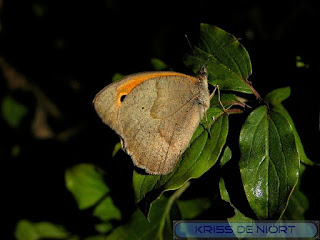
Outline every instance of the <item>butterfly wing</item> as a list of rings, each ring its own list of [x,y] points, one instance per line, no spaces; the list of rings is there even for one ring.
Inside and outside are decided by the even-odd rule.
[[[166,74],[175,74],[172,72],[142,72],[140,73],[132,74],[125,77],[120,80],[110,84],[101,90],[95,97],[93,101],[94,106],[96,111],[103,122],[109,126],[114,130],[120,135],[121,133],[119,126],[118,118],[119,110],[122,104],[123,99],[137,86],[143,82],[148,80],[152,76],[156,76]]]
[[[125,99],[119,111],[118,119],[120,131],[120,135],[123,140],[125,149],[138,167],[143,168],[149,173],[154,174],[166,174],[172,171],[176,164],[180,156],[185,150],[204,113],[204,107],[196,101],[199,96],[199,88],[195,82],[196,78],[181,76],[170,76],[170,78],[164,76],[151,79],[144,82],[135,87]]]
[[[124,84],[130,80],[131,79],[127,77],[123,78],[123,79],[108,85],[99,92],[95,97],[93,101],[94,107],[97,113],[104,123],[108,125],[110,127],[118,133],[116,134],[120,134],[120,132],[118,120],[118,114],[121,104],[119,107],[118,100],[122,101],[121,100],[121,96],[117,96],[119,95],[117,90],[120,86]]]

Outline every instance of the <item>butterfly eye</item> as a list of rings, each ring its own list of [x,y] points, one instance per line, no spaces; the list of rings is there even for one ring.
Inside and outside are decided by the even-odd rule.
[[[120,100],[122,103],[127,95],[122,95],[120,99]]]

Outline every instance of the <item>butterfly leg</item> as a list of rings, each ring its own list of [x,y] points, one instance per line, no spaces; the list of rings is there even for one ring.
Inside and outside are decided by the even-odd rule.
[[[222,103],[220,95],[220,92],[219,85],[216,85],[213,91],[210,95],[210,101],[214,96],[216,91],[217,91],[218,97],[218,101],[223,111],[228,114],[227,111]],[[209,136],[209,137],[211,136],[211,132],[210,129],[213,124],[214,124],[217,119],[213,115],[212,118],[213,121],[210,125],[208,122],[207,118],[207,114],[204,116],[206,116],[206,120],[208,124]]]
[[[210,101],[214,96],[216,91],[217,91],[218,97],[218,101],[222,109],[226,114],[227,112],[227,111],[222,103],[221,98],[220,92],[219,85],[216,85],[213,91],[210,95]]]

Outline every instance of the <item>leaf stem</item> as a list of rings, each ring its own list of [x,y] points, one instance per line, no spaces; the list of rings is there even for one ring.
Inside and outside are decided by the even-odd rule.
[[[175,200],[179,198],[183,193],[190,185],[190,183],[188,180],[182,187],[175,191],[169,199],[166,207],[164,212],[162,216],[162,220],[160,221],[159,232],[158,230],[159,238],[161,240],[163,239],[162,231],[163,232],[165,221],[166,216],[168,216],[172,206]]]
[[[263,100],[260,95],[253,87],[251,82],[247,80],[244,81],[244,82],[252,91],[256,98],[257,99],[260,101],[264,101]]]
[[[243,110],[238,108],[233,108],[235,109],[229,109],[225,112],[229,115],[230,114],[239,114],[243,113]]]

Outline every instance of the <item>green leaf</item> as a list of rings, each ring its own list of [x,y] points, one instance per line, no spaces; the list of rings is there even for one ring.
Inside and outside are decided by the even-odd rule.
[[[213,85],[219,85],[221,90],[230,90],[248,93],[252,93],[252,91],[247,80],[252,73],[250,57],[246,50],[239,42],[237,38],[221,29],[217,27],[206,24],[201,24],[200,29],[200,41],[199,46],[194,48],[193,55],[188,55],[185,60],[185,64],[193,69],[196,74],[204,65],[207,69],[209,83]]]
[[[61,226],[53,224],[49,222],[39,222],[34,225],[36,230],[42,238],[54,238],[61,239],[65,238],[69,235],[67,231]]]
[[[227,146],[224,151],[220,161],[220,166],[222,167],[232,158],[232,154],[231,149]]]
[[[78,205],[79,209],[85,209],[97,204],[98,201],[109,192],[109,189],[104,182],[102,173],[98,172],[93,164],[87,164],[79,164],[67,170],[65,174],[66,188],[72,193],[76,200]]]
[[[243,226],[243,223],[247,223],[250,225],[254,225],[256,221],[251,218],[247,217],[241,212],[231,203],[228,191],[227,190],[223,178],[220,178],[219,184],[221,199],[229,203],[232,208],[234,209],[234,213],[235,213],[233,217],[227,218],[228,221],[233,230],[238,228],[238,226]],[[247,235],[246,232],[242,233],[237,232],[239,231],[234,231],[234,234],[240,239],[247,239]],[[257,240],[260,238],[249,238],[253,240]]]
[[[11,152],[11,156],[16,157],[20,154],[21,149],[20,145],[16,144],[13,146],[12,145]]]
[[[290,97],[291,91],[290,87],[286,87],[282,88],[276,89],[272,91],[266,95],[265,100],[266,102],[271,104],[275,109],[279,109],[283,110],[284,108],[282,104],[282,102]]]
[[[178,189],[186,183],[190,179],[198,178],[206,172],[216,163],[225,143],[228,131],[228,117],[218,108],[210,108],[207,112],[209,126],[213,123],[212,117],[215,116],[215,121],[211,128],[211,138],[208,138],[208,133],[206,129],[207,123],[204,118],[199,126],[194,133],[189,145],[189,146],[180,158],[174,170],[170,174],[164,175],[145,175],[134,171],[133,178],[133,185],[137,202],[139,207],[145,215],[148,217],[149,210],[152,203],[161,196],[161,194],[165,191]]]
[[[202,213],[209,208],[212,204],[212,202],[207,198],[195,198],[197,199],[187,200],[177,200],[177,204],[181,214],[181,219],[193,219],[197,217],[198,215]]]
[[[119,227],[114,230],[111,234],[107,236],[106,240],[126,239],[135,240],[157,240],[172,239],[172,221],[170,218],[170,211],[172,207],[174,202],[176,201],[189,185],[187,182],[183,187],[178,190],[169,198],[162,196],[159,200],[154,203],[152,210],[150,213],[149,221],[147,221],[144,215],[138,210],[134,212],[129,223],[125,225]]]
[[[235,215],[232,217],[227,219],[229,223],[236,222],[253,222],[253,219],[247,217],[236,208],[231,202],[228,191],[227,191],[224,180],[223,178],[220,178],[219,185],[220,193],[222,201],[223,200],[230,204],[230,206],[234,209]]]
[[[139,239],[143,240],[154,239],[159,239],[159,234],[162,233],[158,229],[163,218],[163,212],[165,208],[168,201],[164,196],[160,200],[155,203],[154,211],[150,216],[150,222],[147,221],[139,209],[133,214],[129,223],[125,225],[121,226],[117,228],[108,236],[107,236],[106,240],[127,239],[137,240]]]
[[[293,192],[291,196],[286,210],[281,219],[284,220],[305,220],[304,216],[309,207],[309,203],[308,199],[304,193],[300,190],[300,182],[306,169],[305,165],[301,164],[300,166],[299,173],[299,181]]]
[[[121,143],[120,142],[116,143],[116,145],[114,147],[114,149],[112,153],[112,157],[116,157],[115,156],[121,148]]]
[[[50,223],[51,222],[45,222],[33,223],[27,220],[22,220],[18,222],[18,223],[15,230],[15,238],[18,240],[36,240],[48,238],[60,239],[64,239],[68,237],[70,234],[62,227],[58,225]]]
[[[26,220],[22,220],[18,222],[18,223],[15,230],[15,238],[18,240],[36,240],[40,239],[39,235],[34,227],[32,223]]]
[[[112,78],[112,82],[115,82],[123,78],[124,76],[125,78],[125,75],[120,73],[115,73]]]
[[[96,231],[102,234],[104,234],[112,230],[113,228],[113,224],[112,224],[109,222],[104,222],[102,223],[96,224],[95,227]]]
[[[120,220],[121,218],[121,213],[117,207],[114,204],[110,196],[108,196],[96,206],[94,210],[93,215],[97,217],[103,221],[112,220],[110,219]]]
[[[296,56],[296,67],[299,68],[309,68],[309,64],[304,63],[301,57],[300,56]]]
[[[85,240],[106,240],[106,236],[102,235],[98,235],[96,236],[91,236],[84,239]]]
[[[284,88],[280,88],[268,93],[265,99],[266,102],[272,105],[273,109],[273,111],[276,111],[285,117],[289,122],[293,130],[298,152],[299,153],[301,162],[302,162],[308,165],[314,165],[317,163],[312,162],[306,155],[300,138],[293,121],[289,114],[282,104],[282,101],[286,100],[290,95],[290,91],[291,93],[290,87],[286,87]]]
[[[80,237],[75,235],[69,237],[65,240],[80,240]]]
[[[290,196],[298,180],[300,158],[298,152],[292,127],[287,119],[277,111],[270,109],[269,112],[266,106],[261,106],[253,111],[249,116],[243,126],[240,133],[240,145],[241,157],[239,165],[244,188],[249,204],[259,219],[279,219],[285,210]]]
[[[28,111],[27,107],[24,105],[16,101],[16,100],[9,96],[6,96],[2,101],[2,107],[1,105],[2,111],[2,115],[4,119],[8,124],[10,127],[15,128],[19,127],[19,126],[26,115]]]
[[[150,60],[152,65],[154,69],[154,70],[159,71],[161,71],[169,69],[168,65],[161,60],[157,58],[153,58]]]

